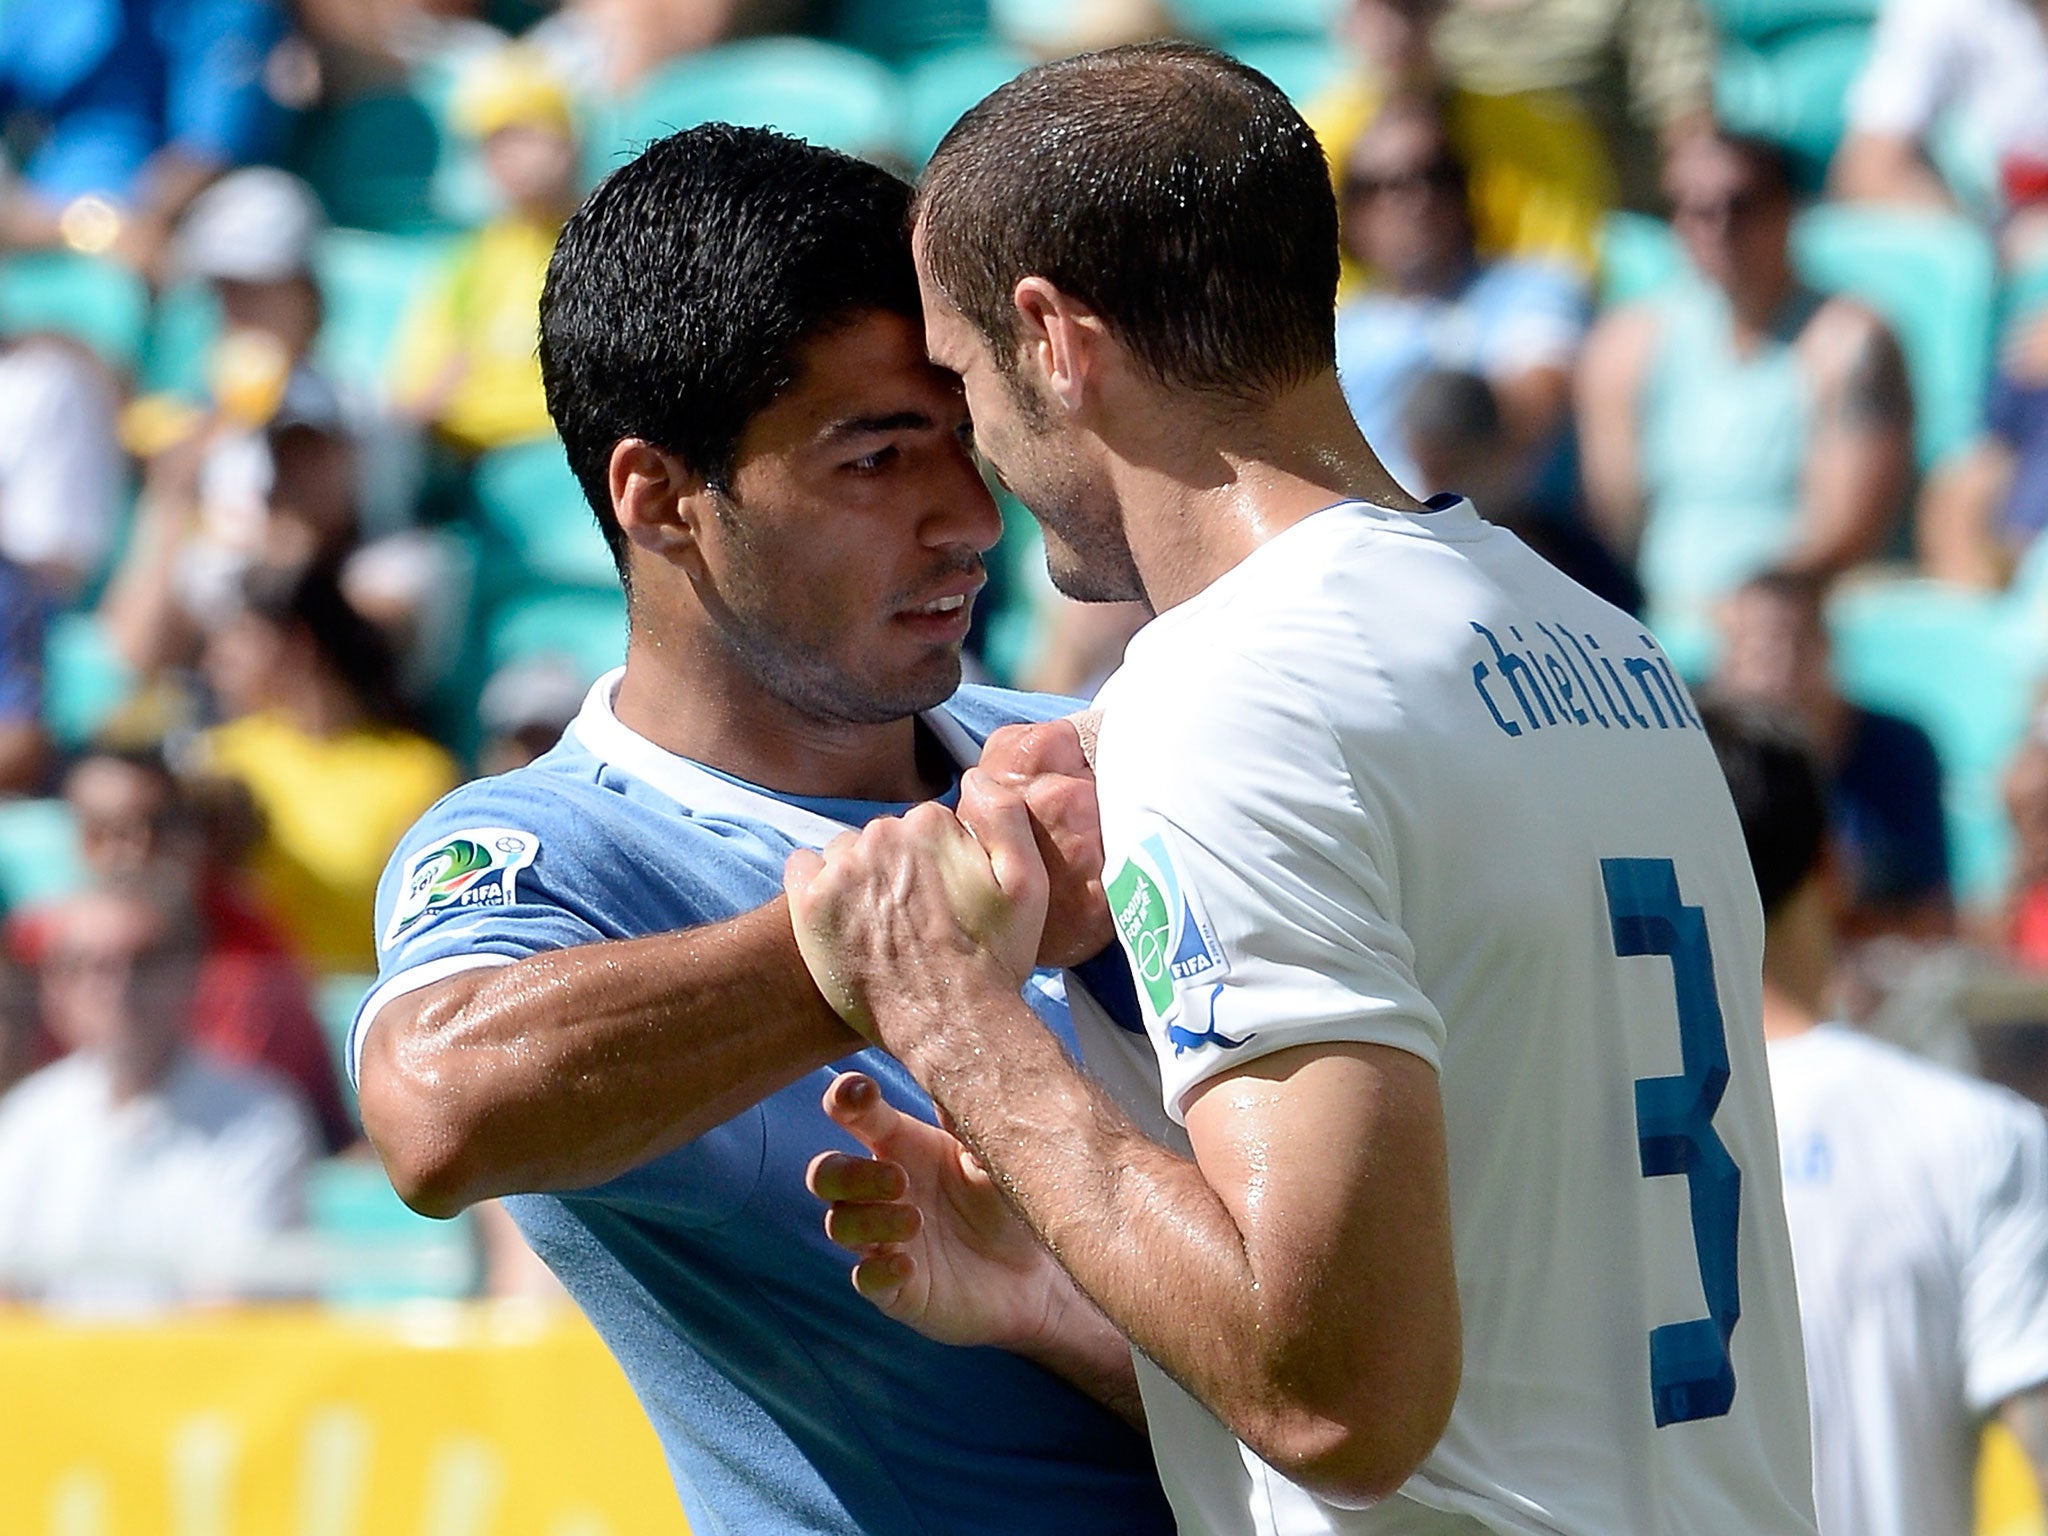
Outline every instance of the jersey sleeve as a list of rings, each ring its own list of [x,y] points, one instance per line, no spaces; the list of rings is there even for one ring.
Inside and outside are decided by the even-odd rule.
[[[2012,1098],[1993,1120],[2002,1133],[1995,1140],[1994,1162],[1983,1170],[1984,1186],[1971,1247],[1965,1261],[1962,1333],[1966,1397],[1973,1411],[1986,1414],[2013,1395],[2048,1382],[2048,1121],[2035,1106]]]
[[[1355,782],[1333,733],[1310,696],[1240,661],[1205,679],[1197,710],[1183,701],[1136,697],[1123,677],[1106,703],[1100,772],[1107,894],[1161,1071],[1165,1110],[1177,1122],[1198,1087],[1275,1051],[1316,1043],[1358,1042],[1395,1046],[1440,1067],[1444,1025],[1414,978],[1412,945],[1400,925],[1395,868],[1387,823],[1370,789]]]
[[[466,970],[508,964],[545,952],[598,941],[608,936],[591,919],[588,892],[603,873],[592,869],[571,808],[533,788],[502,778],[475,781],[444,798],[401,840],[380,881],[375,908],[379,963],[377,984],[362,1004],[348,1034],[347,1062],[352,1084],[358,1081],[363,1041],[379,1010],[396,998]]]

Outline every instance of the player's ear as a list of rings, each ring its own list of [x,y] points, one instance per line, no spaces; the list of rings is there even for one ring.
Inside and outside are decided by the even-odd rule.
[[[710,489],[704,478],[675,455],[641,438],[627,437],[614,445],[608,467],[610,499],[615,517],[629,540],[637,547],[667,562],[691,566],[700,558],[698,533],[710,511]]]
[[[1071,413],[1080,411],[1101,365],[1108,334],[1099,316],[1089,307],[1041,276],[1028,276],[1020,280],[1013,294],[1021,346],[1028,367],[1042,379],[1045,389]]]

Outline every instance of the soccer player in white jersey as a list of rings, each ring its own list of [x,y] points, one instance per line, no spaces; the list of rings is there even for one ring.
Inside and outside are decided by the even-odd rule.
[[[1346,411],[1332,356],[1336,213],[1318,144],[1270,81],[1206,49],[1157,44],[1043,65],[996,92],[952,130],[921,185],[915,243],[933,359],[962,374],[983,452],[1044,523],[1054,579],[1080,597],[1149,599],[1157,614],[1105,691],[1097,767],[1108,908],[1136,970],[1152,1064],[1145,1096],[1092,1083],[1016,1002],[1049,887],[1022,799],[987,773],[969,774],[959,817],[932,806],[792,858],[787,880],[800,944],[826,995],[928,1088],[1029,1225],[1136,1347],[1154,1447],[1184,1532],[1526,1533],[1530,1536],[1790,1536],[1813,1531],[1805,1393],[1760,1022],[1761,919],[1736,816],[1691,702],[1652,637],[1458,502],[1417,504],[1384,473]],[[897,1317],[943,1331],[1003,1277],[978,1261],[995,1220],[974,1173],[935,1129],[903,1134],[867,1094],[853,1123],[884,1161],[828,1156],[811,1170],[835,1236],[863,1255],[855,1283]],[[1081,1041],[1091,1070],[1129,1083],[1127,1037],[1104,1025]]]
[[[2048,1118],[2025,1100],[1824,1020],[1838,900],[1826,861],[1827,810],[1818,770],[1796,727],[1766,713],[1722,707],[1706,713],[1749,845],[1766,917],[1764,1014],[1812,1399],[1817,1506],[1822,1536],[1964,1536],[1974,1529],[1974,1477],[1981,1426],[1994,1413],[2014,1431],[2038,1476],[2048,1471]]]

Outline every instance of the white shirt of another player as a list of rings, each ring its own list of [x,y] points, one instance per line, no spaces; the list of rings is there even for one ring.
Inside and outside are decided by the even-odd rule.
[[[1973,1527],[1973,1482],[1982,1420],[2005,1399],[2048,1381],[2048,1117],[2010,1092],[1969,1079],[1844,1028],[1823,1026],[1769,1045],[1812,1402],[1817,1502],[1823,1536],[1965,1536]]]
[[[1445,1437],[1401,1494],[1367,1510],[1341,1509],[1288,1484],[1143,1360],[1139,1366],[1163,1473],[1186,1532],[1526,1533],[1530,1536],[1793,1536],[1812,1531],[1805,1398],[1760,1024],[1761,915],[1726,785],[1680,684],[1641,626],[1573,584],[1462,503],[1419,517],[1349,503],[1295,525],[1140,634],[1104,692],[1098,773],[1111,908],[1139,983],[1163,1096],[1125,1105],[1153,1132],[1208,1078],[1297,1043],[1364,1040],[1415,1052],[1441,1071],[1449,1144],[1454,1245],[1465,1334],[1463,1386]],[[1130,1049],[1098,1028],[1082,1046],[1092,1069]],[[1691,1154],[1698,1172],[1662,1171]]]

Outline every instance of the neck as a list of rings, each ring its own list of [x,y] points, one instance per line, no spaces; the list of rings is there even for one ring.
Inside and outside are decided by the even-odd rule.
[[[1143,413],[1164,428],[1151,439],[1117,443],[1109,473],[1133,557],[1150,603],[1157,613],[1195,596],[1271,538],[1332,503],[1357,499],[1404,511],[1426,510],[1394,482],[1358,430],[1334,371],[1244,410],[1201,414],[1182,407]]]
[[[724,648],[651,641],[636,612],[625,669],[612,706],[621,723],[664,750],[776,792],[810,797],[903,802],[925,799],[945,786],[926,780],[919,766],[915,716],[874,724],[826,720],[785,702],[736,672]],[[683,626],[669,626],[671,637]]]
[[[325,673],[324,669],[317,669],[299,679],[299,685],[282,701],[282,711],[292,724],[307,735],[319,738],[338,736],[364,723],[365,713],[348,688]]]
[[[118,1104],[124,1104],[155,1090],[170,1076],[181,1050],[181,1043],[175,1038],[162,1040],[137,1037],[115,1042],[105,1055],[112,1100]]]
[[[1731,310],[1737,329],[1746,335],[1760,336],[1774,332],[1797,289],[1797,279],[1788,264],[1779,263],[1764,271],[1748,275],[1747,279],[1726,291]]]
[[[1833,969],[1832,924],[1826,899],[1818,880],[1810,880],[1804,888],[1790,897],[1767,922],[1763,980],[1763,1026],[1766,1039],[1782,1039],[1805,1033],[1821,1022]]]

